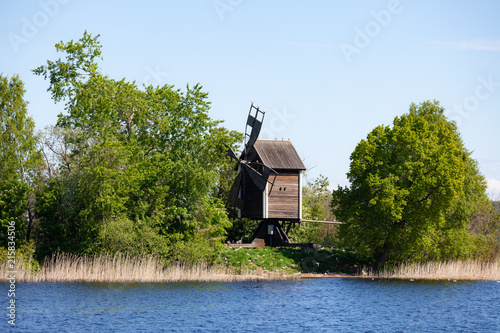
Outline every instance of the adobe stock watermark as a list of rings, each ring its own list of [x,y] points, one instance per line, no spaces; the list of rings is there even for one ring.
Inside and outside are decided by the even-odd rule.
[[[362,50],[368,47],[373,40],[380,35],[383,29],[390,25],[394,16],[402,12],[403,8],[400,0],[390,0],[387,4],[386,9],[382,9],[378,11],[372,11],[370,12],[372,19],[365,24],[363,28],[355,27],[354,29],[355,33],[352,44],[351,43],[343,42],[338,45],[348,63],[352,63],[352,57],[356,54],[360,54]]]
[[[152,85],[162,85],[166,83],[166,78],[168,77],[169,73],[163,70],[161,66],[160,65],[156,65],[154,69],[150,66],[146,66],[146,70],[147,74],[144,76],[143,81],[142,83],[147,86]]]
[[[228,12],[232,12],[239,6],[243,3],[243,0],[214,0],[212,4],[221,22],[222,21],[223,21],[225,16]]]
[[[267,113],[264,121],[266,125],[264,128],[262,128],[260,133],[262,138],[269,139],[273,139],[278,138],[278,134],[284,131],[287,126],[291,124],[293,120],[296,116],[293,114],[288,112],[286,106],[281,109],[272,109]]]
[[[9,221],[7,229],[7,237],[8,241],[7,244],[8,248],[7,259],[7,273],[8,289],[7,293],[8,299],[8,305],[6,306],[7,312],[7,321],[11,326],[15,326],[16,316],[16,273],[17,275],[16,266],[16,230],[15,221]]]
[[[11,46],[17,54],[21,45],[26,44],[38,35],[39,31],[49,23],[50,19],[55,17],[59,12],[62,5],[68,4],[71,0],[41,0],[37,3],[40,9],[34,13],[31,17],[21,17],[22,24],[19,33],[9,32],[7,36]]]
[[[500,81],[494,81],[493,76],[489,74],[487,78],[481,75],[476,79],[480,82],[475,86],[474,92],[468,95],[462,100],[461,104],[455,104],[451,110],[447,110],[445,113],[448,118],[455,121],[459,126],[463,120],[469,118],[472,113],[476,111],[479,107],[481,102],[486,100],[490,98],[500,87]]]

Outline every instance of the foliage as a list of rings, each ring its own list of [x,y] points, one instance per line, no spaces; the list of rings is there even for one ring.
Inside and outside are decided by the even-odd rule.
[[[41,157],[36,146],[36,137],[34,133],[34,120],[27,115],[27,103],[24,99],[25,90],[23,82],[16,75],[10,78],[0,75],[0,177],[0,246],[6,246],[6,230],[8,222],[14,221],[16,226],[16,236],[17,246],[20,246],[31,237],[33,200],[32,191],[36,185]]]
[[[8,248],[0,247],[0,265],[9,264],[8,260],[15,260],[15,264],[16,270],[20,269],[31,272],[36,272],[40,267],[38,261],[34,259],[35,249],[35,244],[33,240],[28,242],[24,242],[18,247],[16,247],[14,259],[11,253],[14,251],[9,251]]]
[[[482,259],[490,259],[492,260],[500,257],[500,207],[497,202],[493,202],[489,200],[483,200],[479,205],[477,214],[472,218],[468,227],[468,231],[472,233],[476,247],[475,250],[475,257]]]
[[[329,185],[329,179],[323,175],[319,175],[319,177],[307,183],[302,189],[302,215],[304,220],[335,221],[330,206],[331,200],[331,191],[328,189]],[[303,222],[300,227],[291,229],[289,236],[292,242],[308,242],[316,244],[331,245],[336,242],[334,237],[336,230],[336,226],[327,224]]]
[[[239,242],[246,243],[250,242],[250,240],[258,226],[260,221],[256,220],[252,220],[244,218],[232,218],[232,225],[227,231],[227,241],[233,243]],[[233,207],[228,207],[229,210]]]
[[[426,101],[418,105],[412,104],[408,113],[394,119],[393,126],[378,126],[363,140],[358,144],[351,156],[350,170],[347,175],[351,186],[334,190],[332,205],[335,214],[343,223],[338,232],[344,246],[353,247],[362,254],[376,258],[378,263],[412,260],[436,260],[456,258],[467,256],[474,250],[473,242],[467,230],[467,226],[477,210],[478,205],[485,197],[485,181],[478,169],[477,162],[471,158],[471,154],[464,146],[455,123],[449,122],[443,114],[444,110],[437,101]]]
[[[323,175],[318,175],[320,176],[313,181],[309,181],[305,187],[303,187],[302,197],[303,209],[303,218],[311,220],[333,220],[333,217],[330,206],[331,192],[328,188],[330,184],[328,178]]]
[[[322,249],[306,252],[302,251],[298,251],[295,249],[286,249],[282,252],[299,264],[300,271],[306,273],[326,273],[359,274],[362,267],[370,264],[368,259],[355,251],[350,251],[340,250],[336,248],[320,248]]]
[[[80,40],[56,44],[56,49],[66,55],[65,59],[49,60],[46,65],[35,68],[34,73],[48,79],[50,83],[48,90],[55,102],[65,102],[66,114],[60,114],[56,127],[47,129],[42,136],[49,177],[44,188],[37,193],[40,243],[40,254],[47,254],[58,250],[76,253],[88,253],[125,251],[132,254],[158,253],[175,256],[175,245],[195,246],[193,242],[221,242],[230,223],[226,211],[219,198],[224,192],[220,176],[229,162],[221,152],[225,146],[232,146],[241,135],[219,126],[220,122],[211,119],[208,114],[210,103],[200,85],[188,86],[184,92],[170,85],[137,87],[135,82],[112,79],[101,73],[97,61],[102,59],[98,36],[94,37],[86,32]]]

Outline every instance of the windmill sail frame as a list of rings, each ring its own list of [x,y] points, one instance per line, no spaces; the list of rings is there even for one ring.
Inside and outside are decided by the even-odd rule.
[[[265,112],[261,110],[258,106],[254,106],[254,103],[252,102],[250,107],[245,129],[244,148],[243,155],[245,159],[248,152],[249,152],[255,143],[260,133],[265,114]],[[252,115],[252,111],[255,111],[255,115]],[[248,127],[251,127],[250,135]]]

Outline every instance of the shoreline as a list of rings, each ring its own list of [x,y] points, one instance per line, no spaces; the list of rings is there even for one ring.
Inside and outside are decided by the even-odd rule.
[[[318,273],[313,274],[306,273],[301,276],[292,275],[275,277],[276,276],[224,276],[220,278],[210,279],[182,279],[174,280],[170,279],[148,280],[130,280],[126,279],[114,280],[76,279],[55,280],[49,279],[17,279],[16,282],[21,283],[102,283],[142,283],[146,284],[151,283],[172,283],[195,282],[205,283],[214,282],[225,282],[229,283],[236,282],[250,282],[273,281],[295,281],[311,279],[320,279],[343,278],[350,279],[383,280],[417,281],[439,281],[443,282],[486,281],[495,281],[500,283],[500,280],[493,279],[469,278],[418,278],[401,277],[397,276],[393,277],[365,276],[341,275],[337,274],[329,275]],[[1,278],[0,283],[8,283],[9,279],[5,278]]]
[[[4,262],[0,267],[0,282],[9,282],[14,280],[18,282],[92,282],[127,283],[186,282],[190,281],[205,282],[219,282],[291,280],[326,278],[397,279],[401,280],[478,281],[500,281],[500,259],[486,262],[478,261],[459,261],[416,263],[400,263],[392,268],[376,272],[366,267],[360,268],[358,274],[308,272],[292,271],[288,268],[281,270],[269,270],[263,267],[256,266],[240,268],[221,264],[207,264],[202,262],[194,264],[177,263],[166,267],[159,258],[154,256],[140,257],[135,257],[124,254],[108,255],[82,256],[67,254],[57,254],[39,266],[33,266],[32,262],[17,261],[15,267]]]
[[[413,281],[454,281],[452,282],[461,281],[495,281],[500,282],[500,279],[492,278],[494,279],[475,277],[424,277],[418,277],[396,276],[398,275],[392,276],[364,275],[350,275],[332,274],[310,273],[304,273],[302,278],[309,278],[313,279],[326,278],[350,278],[374,280],[390,280]]]
[[[173,277],[171,276],[160,277],[152,279],[144,278],[145,279],[119,278],[115,279],[90,277],[86,278],[73,278],[69,277],[63,278],[52,278],[34,273],[16,278],[16,282],[29,283],[55,283],[59,282],[80,283],[169,283],[192,282],[234,282],[257,281],[294,281],[310,279],[324,279],[337,278],[379,280],[423,281],[451,281],[455,282],[460,281],[495,281],[500,282],[500,279],[494,278],[484,278],[476,276],[455,276],[443,277],[419,276],[385,275],[352,275],[332,273],[295,273],[291,274],[281,273],[253,274],[216,274],[206,275],[202,277],[190,275]],[[0,283],[5,283],[9,282],[8,275],[3,274],[0,278]]]

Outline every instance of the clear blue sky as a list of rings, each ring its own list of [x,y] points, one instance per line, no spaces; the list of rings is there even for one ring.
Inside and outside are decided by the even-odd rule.
[[[410,103],[436,98],[447,110],[449,117],[457,121],[466,147],[472,151],[496,198],[500,198],[500,149],[499,141],[500,109],[500,1],[408,1],[296,1],[286,0],[101,1],[54,0],[24,1],[0,0],[0,71],[5,75],[19,74],[26,84],[29,110],[39,129],[55,123],[62,106],[54,105],[46,91],[49,84],[29,71],[60,55],[53,50],[56,42],[80,38],[85,30],[93,34],[101,34],[104,60],[101,64],[104,73],[116,79],[126,78],[139,84],[173,84],[182,89],[187,84],[201,83],[212,102],[211,117],[224,121],[226,128],[243,131],[249,106],[252,100],[267,112],[262,137],[291,139],[308,169],[307,175],[310,180],[322,173],[329,178],[332,187],[347,185],[346,173],[350,162],[349,157],[358,142],[377,125],[390,125],[394,117],[407,112]]]

